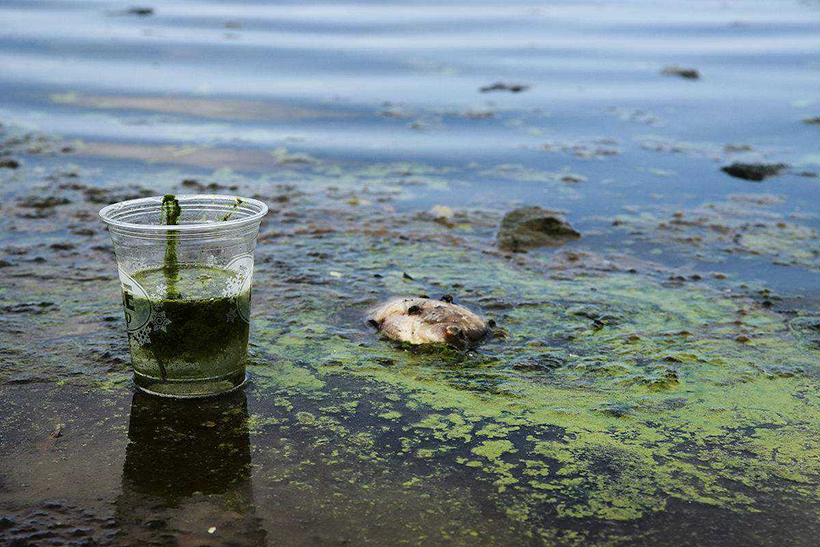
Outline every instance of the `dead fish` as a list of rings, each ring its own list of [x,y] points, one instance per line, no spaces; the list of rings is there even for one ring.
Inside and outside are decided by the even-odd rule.
[[[489,334],[488,323],[478,315],[464,307],[454,304],[451,296],[445,295],[440,301],[425,297],[416,297],[396,298],[388,301],[371,310],[368,316],[368,323],[390,339],[416,345],[436,343],[444,343],[460,348],[472,346],[482,341]]]

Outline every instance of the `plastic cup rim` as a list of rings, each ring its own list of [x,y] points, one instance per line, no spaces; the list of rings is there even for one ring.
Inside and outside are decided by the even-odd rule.
[[[268,213],[269,209],[265,203],[259,200],[240,196],[216,194],[181,194],[174,197],[181,200],[186,198],[224,200],[241,199],[243,203],[249,203],[258,208],[258,212],[243,218],[218,222],[170,225],[156,224],[140,224],[121,221],[111,218],[111,213],[129,205],[161,203],[163,196],[153,196],[123,201],[108,205],[99,211],[99,217],[107,225],[112,227],[147,232],[163,232],[170,231],[189,232],[207,230],[222,230],[250,225],[259,222]]]

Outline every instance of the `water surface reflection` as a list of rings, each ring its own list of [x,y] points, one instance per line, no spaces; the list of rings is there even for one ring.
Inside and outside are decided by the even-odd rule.
[[[117,502],[116,519],[121,531],[123,544],[177,545],[264,545],[266,535],[256,514],[251,477],[251,458],[246,395],[240,392],[204,402],[168,400],[137,393],[133,396],[129,426],[129,438],[122,476],[122,492]]]

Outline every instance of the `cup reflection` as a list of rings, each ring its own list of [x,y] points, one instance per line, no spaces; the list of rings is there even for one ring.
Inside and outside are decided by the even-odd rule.
[[[122,477],[122,492],[117,501],[116,516],[122,544],[195,545],[260,545],[265,543],[265,533],[255,512],[251,479],[251,457],[246,394],[240,391],[223,397],[207,400],[170,400],[139,393],[133,395],[128,434],[129,438]]]

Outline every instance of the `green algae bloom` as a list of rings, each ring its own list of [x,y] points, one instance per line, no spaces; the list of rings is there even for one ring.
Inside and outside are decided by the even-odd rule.
[[[149,333],[129,333],[129,338],[136,383],[147,390],[183,395],[187,393],[186,386],[190,386],[192,394],[197,388],[196,381],[208,381],[228,388],[243,381],[249,330],[249,324],[246,319],[250,305],[250,291],[246,290],[234,295],[223,295],[223,288],[236,280],[236,272],[219,268],[184,266],[177,269],[176,285],[173,296],[132,297],[133,304],[150,308],[152,312]],[[167,268],[157,268],[138,272],[133,277],[148,294],[163,295],[163,281],[167,280]]]
[[[374,245],[368,237],[326,237],[314,243],[317,251],[334,248],[349,272],[363,271],[332,292],[305,289],[297,307],[268,309],[260,323],[255,366],[258,392],[286,397],[294,409],[310,401],[324,401],[333,412],[315,414],[310,427],[350,438],[360,433],[362,425],[345,417],[345,403],[396,396],[378,407],[377,417],[403,432],[398,448],[376,427],[366,429],[372,440],[365,451],[354,442],[347,449],[368,461],[410,465],[421,460],[442,478],[458,468],[479,483],[486,481],[495,493],[489,496],[510,519],[544,538],[582,544],[594,537],[589,530],[579,534],[572,522],[638,521],[662,514],[672,505],[686,503],[705,511],[727,511],[742,519],[764,509],[775,499],[797,504],[820,502],[820,462],[820,406],[813,371],[820,353],[800,345],[787,324],[776,314],[747,300],[727,297],[703,285],[668,286],[648,276],[614,273],[558,278],[547,276],[537,263],[525,267],[487,257],[469,248],[438,248],[416,242],[380,249],[384,256],[376,262],[363,251]],[[391,345],[342,322],[346,300],[374,283],[366,272],[405,263],[435,274],[428,280],[408,280],[398,272],[375,283],[391,293],[452,292],[452,286],[469,288],[471,303],[499,311],[494,315],[507,334],[473,353],[421,350]],[[426,484],[430,476],[407,477],[413,485]]]

